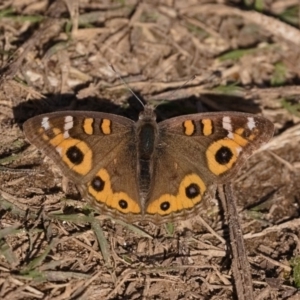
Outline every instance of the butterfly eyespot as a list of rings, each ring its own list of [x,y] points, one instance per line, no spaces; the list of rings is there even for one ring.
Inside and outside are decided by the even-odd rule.
[[[216,160],[219,164],[224,165],[230,162],[231,158],[233,157],[233,153],[232,153],[231,149],[225,146],[223,146],[216,152],[215,157]]]
[[[200,191],[200,189],[198,185],[194,183],[191,184],[187,187],[185,189],[185,193],[187,198],[192,199],[196,197],[201,194]]]
[[[70,146],[66,152],[66,155],[71,162],[76,165],[81,164],[84,158],[84,155],[82,151],[76,146]]]
[[[166,201],[164,203],[163,201],[160,205],[160,209],[163,211],[167,211],[170,207],[170,203]]]
[[[218,140],[214,142],[207,148],[206,153],[207,165],[209,169],[212,173],[216,175],[220,175],[228,171],[233,168],[238,158],[242,154],[243,148],[247,145],[248,141],[244,139],[240,136],[233,133],[223,139]]]
[[[91,185],[94,190],[98,192],[102,191],[104,189],[105,183],[99,176],[97,176],[92,180]]]
[[[119,205],[123,210],[124,208],[124,210],[128,208],[128,204],[127,201],[126,201],[122,199],[120,200],[119,201]]]

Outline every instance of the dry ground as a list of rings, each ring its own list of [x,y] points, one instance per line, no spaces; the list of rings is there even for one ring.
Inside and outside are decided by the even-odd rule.
[[[60,110],[93,110],[110,112],[136,119],[141,107],[110,67],[111,63],[132,89],[148,102],[154,99],[169,99],[156,108],[160,119],[193,112],[234,110],[261,114],[272,121],[276,128],[275,137],[264,149],[253,156],[239,173],[234,184],[253,280],[255,299],[300,299],[300,242],[299,238],[300,226],[299,212],[300,198],[300,97],[300,57],[299,0],[258,1],[248,0],[217,1],[193,0],[138,1],[134,0],[104,1],[90,0],[72,1],[1,0],[0,5],[1,79],[0,104],[0,299],[236,299],[231,266],[232,259],[226,243],[220,237],[228,242],[228,228],[218,204],[210,206],[202,216],[215,232],[211,233],[197,217],[187,221],[161,226],[143,224],[133,227],[93,214],[71,184],[69,194],[63,193],[61,175],[54,164],[26,141],[22,132],[22,123],[30,117],[45,112]]]

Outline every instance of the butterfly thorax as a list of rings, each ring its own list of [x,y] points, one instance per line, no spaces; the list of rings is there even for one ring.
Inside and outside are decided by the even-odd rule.
[[[137,180],[139,189],[139,193],[140,199],[142,203],[142,207],[145,207],[144,203],[146,203],[150,195],[151,191],[151,182],[153,182],[152,178],[155,160],[154,153],[155,155],[155,149],[157,145],[158,131],[158,125],[156,121],[156,116],[152,108],[148,106],[146,106],[143,112],[141,112],[139,116],[139,120],[136,124],[137,156]]]

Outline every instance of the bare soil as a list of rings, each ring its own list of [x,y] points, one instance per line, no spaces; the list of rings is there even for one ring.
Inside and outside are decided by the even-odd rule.
[[[238,1],[172,0],[151,1],[121,0],[117,1],[31,0],[0,0],[1,81],[0,96],[0,299],[237,299],[226,218],[218,202],[211,202],[201,216],[214,231],[210,231],[199,217],[172,224],[157,226],[150,223],[130,225],[98,215],[81,198],[74,185],[65,182],[55,164],[27,142],[22,131],[23,122],[33,116],[43,113],[62,110],[85,110],[115,113],[137,120],[141,106],[110,66],[114,67],[131,89],[147,102],[159,104],[156,110],[159,120],[189,113],[232,110],[264,115],[275,124],[275,136],[266,146],[251,157],[237,175],[233,185],[251,269],[255,299],[300,299],[300,208],[300,60],[299,1]]]

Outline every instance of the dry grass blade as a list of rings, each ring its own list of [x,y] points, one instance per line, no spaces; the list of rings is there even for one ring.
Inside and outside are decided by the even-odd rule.
[[[112,268],[112,266],[110,258],[111,255],[110,254],[109,246],[106,238],[100,224],[98,220],[94,219],[93,221],[92,219],[91,225],[97,238],[100,249],[106,264],[109,268]]]
[[[19,264],[18,258],[17,257],[13,251],[8,244],[3,241],[0,241],[0,254],[3,255],[10,266],[13,268],[17,265]]]
[[[54,247],[58,241],[58,240],[53,239],[50,243],[44,250],[42,254],[34,259],[30,261],[30,263],[19,272],[24,275],[31,274],[35,277],[36,276],[35,272],[34,272],[36,268],[40,266],[44,260],[45,260],[49,253]],[[42,273],[37,275],[43,277]]]
[[[11,173],[17,174],[18,173],[24,173],[28,174],[32,173],[33,174],[37,172],[36,170],[28,169],[14,169],[6,167],[0,166],[0,172]]]
[[[153,237],[142,229],[137,226],[133,225],[134,224],[129,224],[121,220],[115,220],[113,221],[127,228],[138,235],[138,236],[145,237],[150,239],[154,238]]]

